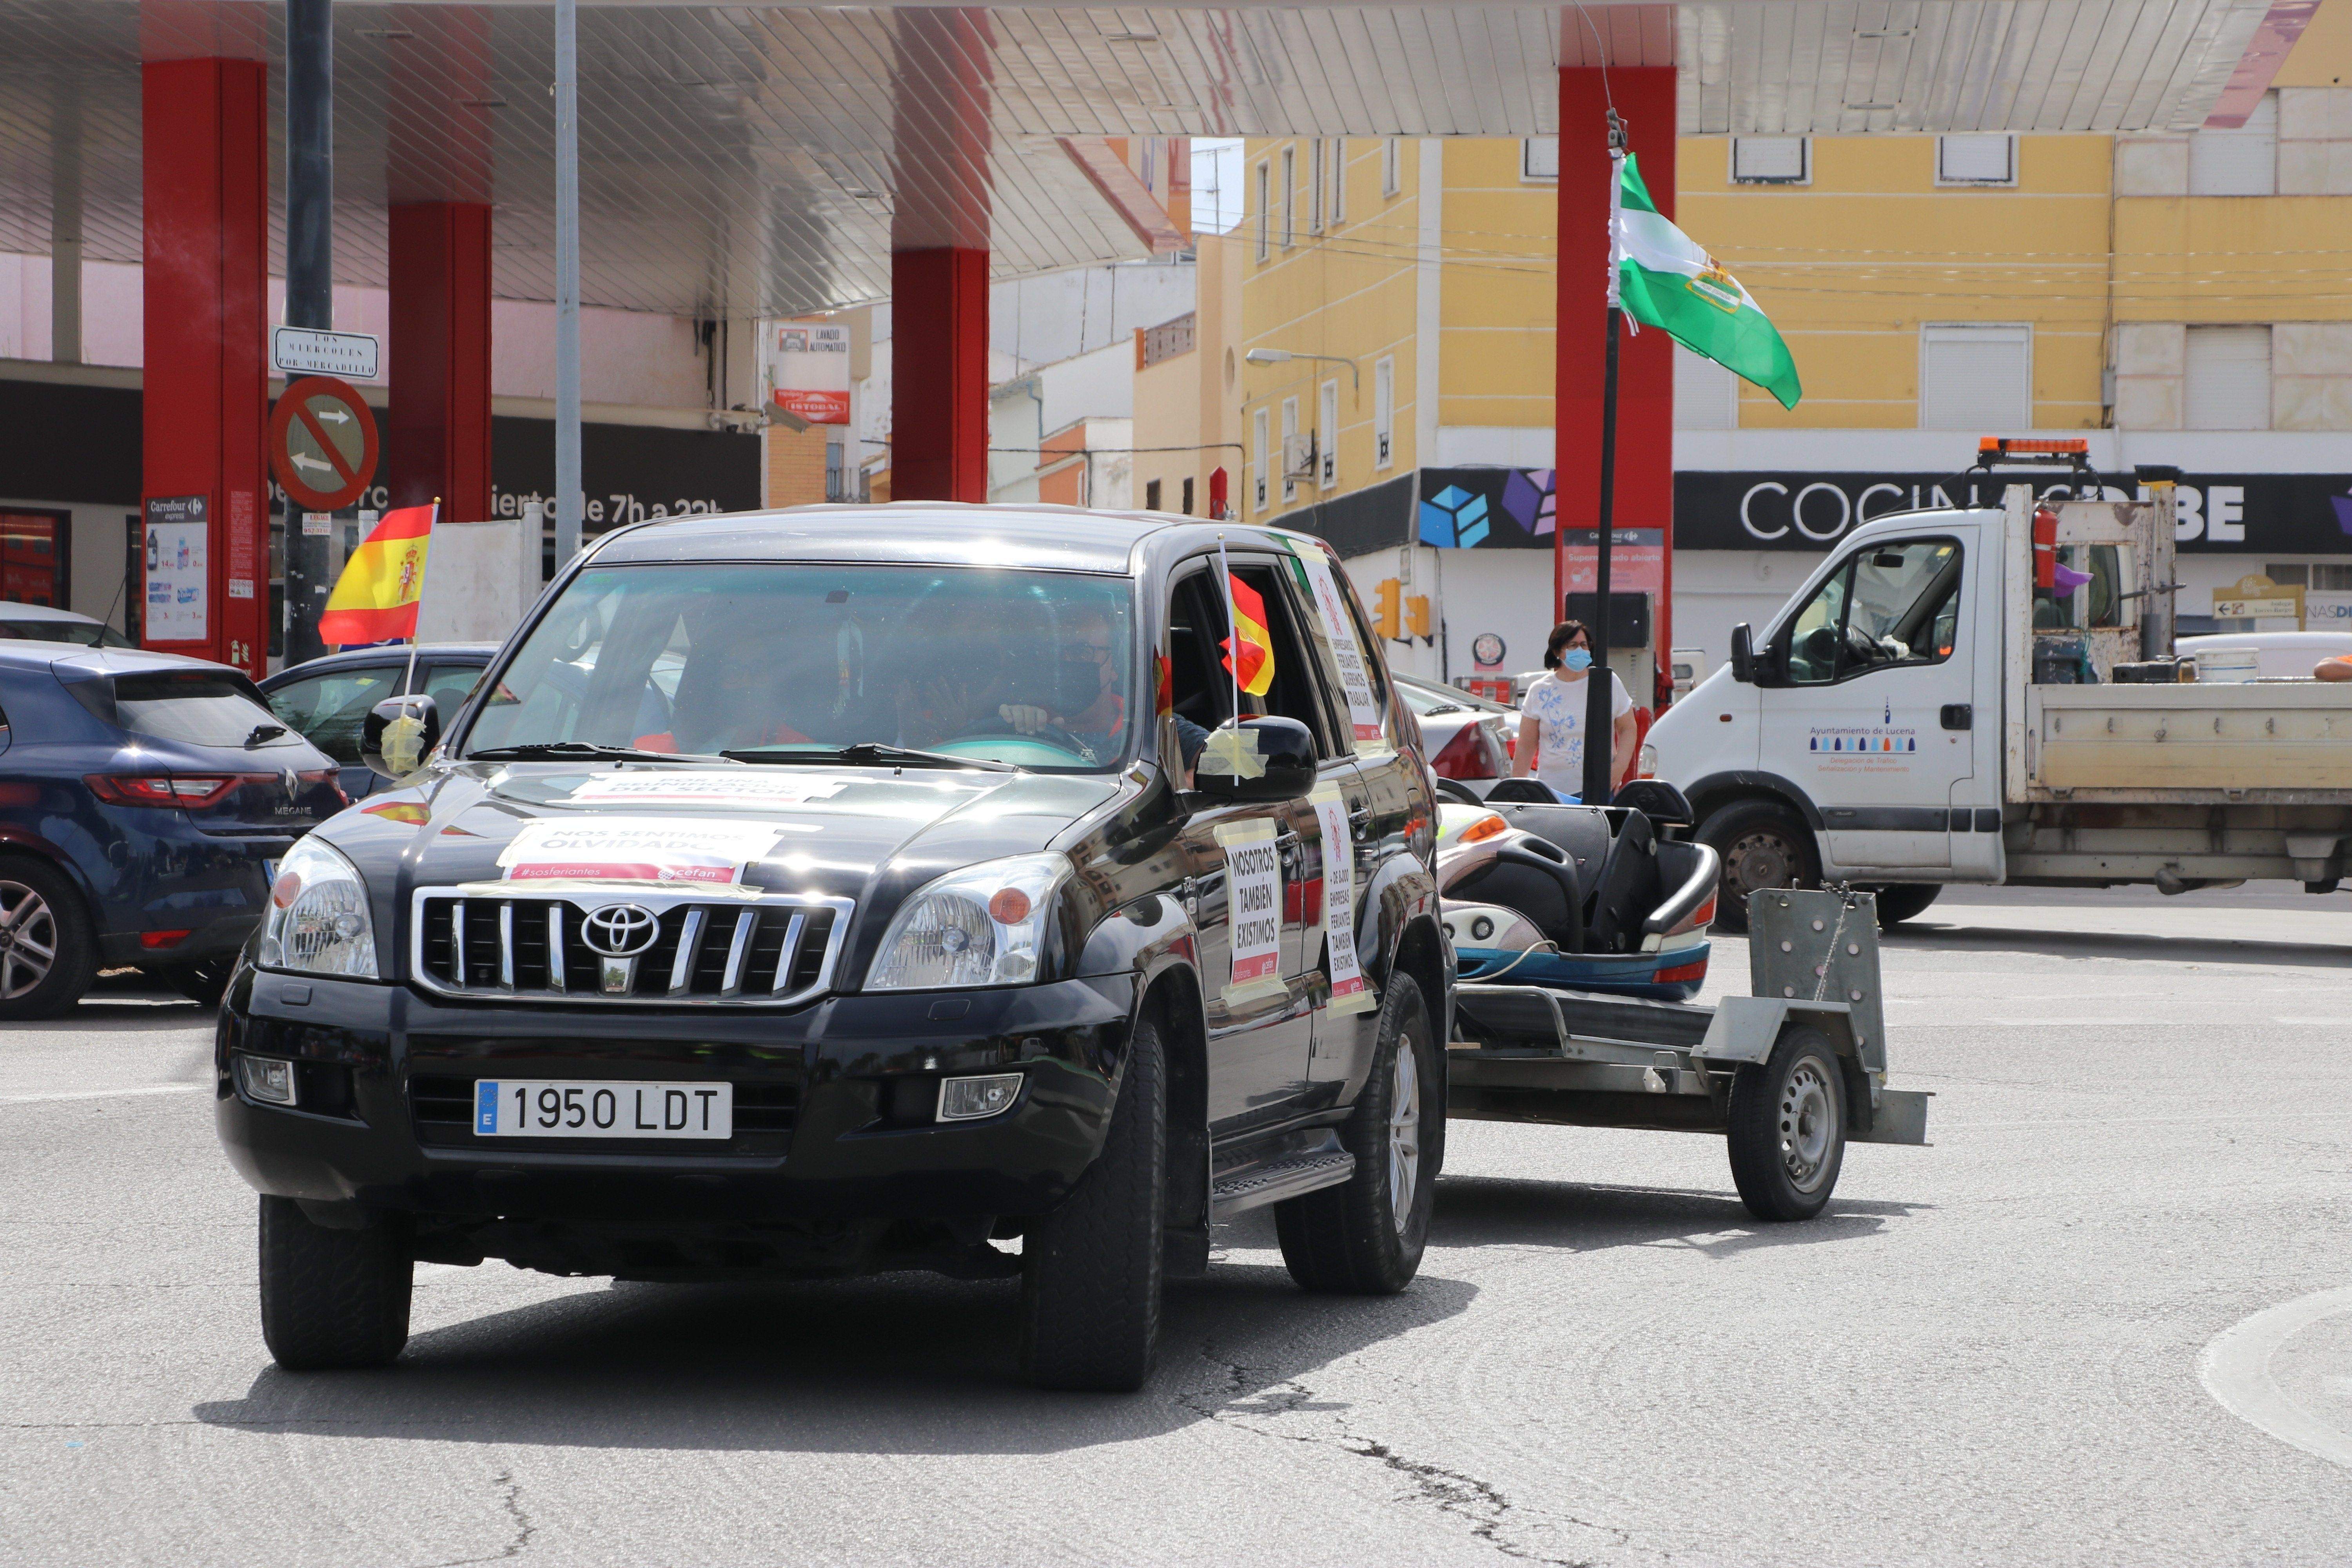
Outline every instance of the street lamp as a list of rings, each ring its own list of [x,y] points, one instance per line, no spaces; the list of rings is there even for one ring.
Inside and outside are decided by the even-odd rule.
[[[1317,361],[1346,364],[1351,372],[1351,393],[1360,394],[1360,370],[1355,361],[1347,357],[1266,348],[1248,350],[1244,356],[1245,363],[1255,364],[1277,364],[1297,360]]]

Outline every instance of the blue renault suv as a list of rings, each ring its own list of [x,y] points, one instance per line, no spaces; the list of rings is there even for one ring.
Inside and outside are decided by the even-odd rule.
[[[247,677],[230,668],[173,655],[54,643],[0,642],[0,1021],[49,1016],[77,1002],[100,966],[139,966],[201,1001],[216,998],[238,952],[259,921],[281,858],[298,837],[346,805],[332,762],[275,717]]]

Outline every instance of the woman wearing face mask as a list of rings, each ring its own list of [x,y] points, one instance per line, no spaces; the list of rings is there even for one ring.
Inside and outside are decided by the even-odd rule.
[[[1588,630],[1580,621],[1568,620],[1554,627],[1548,639],[1544,662],[1549,675],[1532,683],[1524,702],[1513,773],[1514,777],[1535,776],[1569,802],[1581,798],[1589,677],[1592,661]],[[1612,789],[1623,781],[1634,756],[1637,729],[1633,700],[1617,676],[1610,671],[1612,715],[1611,781]]]

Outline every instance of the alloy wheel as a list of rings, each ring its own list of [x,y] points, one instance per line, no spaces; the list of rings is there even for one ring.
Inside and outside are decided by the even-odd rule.
[[[1390,1099],[1388,1164],[1393,1224],[1401,1237],[1407,1231],[1412,1215],[1420,1163],[1419,1138],[1421,1115],[1417,1053],[1411,1035],[1399,1037],[1392,1071]]]
[[[54,913],[39,893],[22,882],[0,879],[0,1000],[13,1000],[34,991],[48,977],[57,957],[58,931]]]

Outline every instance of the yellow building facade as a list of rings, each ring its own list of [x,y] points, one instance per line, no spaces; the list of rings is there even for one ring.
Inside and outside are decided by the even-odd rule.
[[[1788,340],[1806,389],[1795,410],[1677,351],[1673,641],[1721,659],[1732,623],[1768,616],[1847,527],[1902,506],[1969,499],[1950,483],[1984,434],[2082,436],[2120,495],[2137,463],[2185,470],[2180,611],[2193,627],[2214,591],[2253,571],[2307,587],[2308,626],[2351,626],[2352,362],[2352,0],[2326,0],[2245,126],[2169,135],[1696,137],[1678,144],[1676,222],[1746,284]],[[1454,479],[1516,468],[1544,487],[1551,478],[1558,145],[1550,141],[1289,140],[1246,142],[1244,222],[1232,237],[1241,273],[1239,416],[1248,451],[1239,516],[1297,521],[1362,552],[1359,578],[1398,576],[1440,606],[1430,638],[1391,648],[1399,660],[1452,679],[1475,672],[1467,646],[1482,632],[1505,637],[1515,669],[1554,616],[1549,566],[1500,526],[1476,548],[1425,548],[1413,521],[1418,503]],[[1599,149],[1568,153],[1570,178],[1608,178]]]

